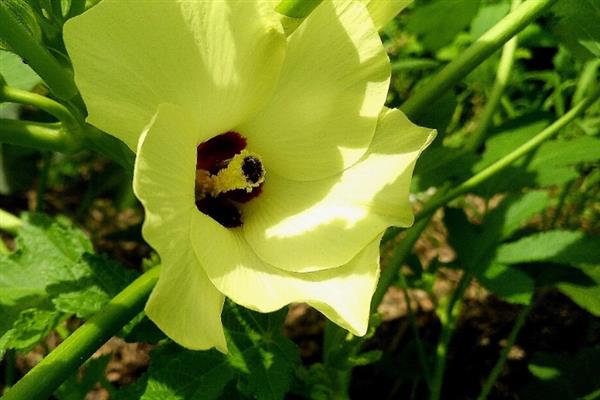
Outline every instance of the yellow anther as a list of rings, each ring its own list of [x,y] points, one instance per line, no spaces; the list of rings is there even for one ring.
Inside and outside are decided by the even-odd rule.
[[[222,169],[215,175],[211,175],[208,171],[200,169],[196,171],[196,198],[201,199],[208,195],[215,197],[222,193],[234,190],[243,190],[250,192],[264,181],[265,172],[259,156],[246,150],[242,150],[239,154],[235,155],[229,162],[226,167]]]
[[[242,189],[250,192],[264,181],[265,172],[260,159],[258,155],[251,153],[246,150],[243,150],[231,159],[226,168],[219,171],[217,175],[212,177],[214,185],[213,188],[213,196],[233,190]]]

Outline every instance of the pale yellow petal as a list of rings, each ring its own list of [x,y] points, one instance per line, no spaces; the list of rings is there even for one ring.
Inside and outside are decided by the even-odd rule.
[[[100,4],[67,22],[64,29],[65,43],[74,67],[76,81],[88,109],[90,123],[120,138],[135,151],[139,136],[161,103],[173,103],[187,108],[202,118],[205,131],[214,136],[225,132],[242,123],[257,111],[269,99],[277,80],[284,56],[286,43],[281,25],[269,2],[237,0],[203,1],[185,1],[169,0],[153,1],[103,0]]]
[[[380,233],[390,226],[410,226],[414,220],[409,200],[410,181],[415,163],[420,154],[433,138],[434,131],[414,125],[398,110],[385,110],[380,118],[375,137],[368,152],[360,162],[336,176],[316,181],[302,182],[285,179],[273,174],[267,175],[262,194],[247,205],[244,210],[244,236],[259,257],[268,263],[289,271],[302,272],[335,268],[348,262]]]
[[[225,228],[213,221],[205,218],[194,218],[192,226],[192,240],[198,260],[203,266],[213,284],[223,293],[237,303],[251,309],[263,312],[271,312],[293,302],[307,302],[325,314],[328,318],[357,335],[364,335],[368,326],[370,303],[379,275],[379,244],[380,236],[374,239],[348,264],[331,270],[303,274],[286,272],[265,263],[256,256],[244,240],[239,231]],[[288,255],[292,257],[298,256],[295,252]]]
[[[252,120],[240,126],[238,130],[249,138],[249,148],[261,155],[268,169],[286,178],[307,181],[331,176],[352,165],[365,153],[373,137],[378,115],[385,101],[389,85],[390,69],[388,57],[366,8],[364,4],[347,0],[323,1],[288,39],[288,49],[278,85],[272,98],[263,111]]]

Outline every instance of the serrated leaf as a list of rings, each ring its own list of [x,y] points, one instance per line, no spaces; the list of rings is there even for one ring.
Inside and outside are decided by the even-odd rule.
[[[235,398],[282,399],[290,387],[293,371],[299,362],[298,348],[282,334],[284,312],[261,314],[247,310],[227,302],[223,316],[223,321],[227,335],[229,354],[222,354],[215,350],[201,351],[190,351],[173,344],[166,345],[153,352],[149,370],[140,380],[118,392],[117,400],[139,399],[144,400],[174,400]]]
[[[23,223],[16,238],[17,251],[7,256],[0,256],[0,338],[0,354],[8,348],[26,350],[45,336],[53,329],[62,318],[71,314],[86,315],[96,310],[128,282],[132,275],[117,264],[99,256],[88,254],[92,249],[91,242],[81,231],[75,228],[65,218],[54,220],[41,214],[25,215],[22,218]]]
[[[46,288],[57,310],[70,314],[75,314],[81,318],[87,318],[96,312],[135,278],[136,274],[132,271],[126,270],[118,263],[110,260],[106,257],[85,253],[80,260],[67,269],[63,267],[55,265],[51,267],[48,273],[53,276],[53,283]]]
[[[173,344],[160,347],[151,354],[152,360],[147,373],[133,384],[118,392],[116,400],[138,399],[143,400],[158,400],[219,399],[226,385],[233,379],[234,375],[224,355],[215,350],[201,351],[190,351]]]
[[[233,305],[223,319],[229,339],[228,343],[230,354],[228,358],[233,368],[243,373],[242,391],[259,399],[281,399],[290,387],[293,370],[299,361],[297,346],[283,335],[283,321],[285,317],[285,310],[273,313],[263,314],[252,312]]]
[[[498,262],[508,264],[539,262],[549,262],[567,264],[573,265],[583,263],[596,264],[600,264],[600,237],[587,236],[583,233],[578,231],[570,231],[555,230],[540,233],[523,238],[515,242],[503,245],[499,248],[496,259]]]
[[[424,46],[430,50],[435,51],[447,44],[451,42],[458,33],[468,26],[477,13],[480,4],[480,0],[433,0],[426,4],[418,2],[414,13],[410,19],[407,26],[408,30],[419,35]]]

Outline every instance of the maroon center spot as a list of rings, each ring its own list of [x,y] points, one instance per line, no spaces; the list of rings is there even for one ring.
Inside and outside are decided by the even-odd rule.
[[[239,189],[228,191],[215,196],[196,197],[196,206],[198,210],[214,219],[222,225],[228,228],[238,227],[242,225],[242,215],[238,205],[245,203],[258,196],[262,191],[262,184],[249,192]],[[246,148],[247,143],[246,138],[236,132],[230,131],[214,137],[202,143],[197,146],[197,156],[196,169],[208,171],[211,175],[215,175],[222,169],[226,167],[232,158]],[[245,176],[252,182],[257,182],[263,172],[261,162],[253,157],[248,157],[244,162],[242,169]],[[196,190],[197,195],[203,191]]]
[[[226,162],[246,148],[247,142],[245,138],[236,132],[226,132],[210,139],[197,146],[197,160],[196,169],[202,169],[208,171],[212,174],[218,173],[218,171],[226,166]]]

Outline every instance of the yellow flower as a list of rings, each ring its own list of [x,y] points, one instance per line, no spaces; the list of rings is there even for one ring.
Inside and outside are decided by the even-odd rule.
[[[163,270],[145,309],[149,317],[174,340],[190,349],[226,348],[220,316],[225,296],[246,307],[263,312],[273,311],[291,302],[308,302],[336,323],[361,336],[367,330],[370,302],[379,274],[379,240],[387,226],[409,226],[414,221],[408,199],[411,174],[418,155],[432,141],[433,131],[412,125],[400,111],[383,108],[389,84],[390,64],[376,29],[400,7],[388,12],[365,1],[326,0],[287,38],[271,1],[143,1],[106,0],[65,26],[65,41],[74,66],[76,79],[89,111],[89,122],[119,138],[137,151],[133,189],[146,210],[143,236],[161,255]]]

